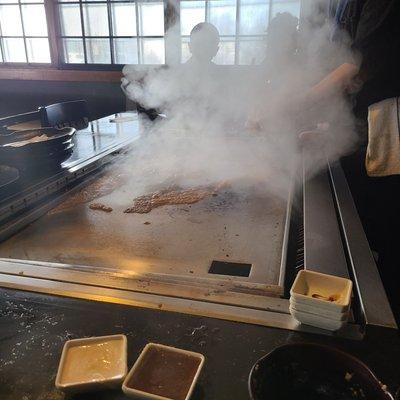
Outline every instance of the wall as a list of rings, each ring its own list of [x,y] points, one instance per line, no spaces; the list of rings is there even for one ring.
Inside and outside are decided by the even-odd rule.
[[[99,82],[74,82],[52,81],[9,80],[0,80],[0,117],[36,110],[40,106],[70,100],[84,99],[88,102],[90,119],[94,119],[117,112],[125,110],[125,97],[120,88],[120,84],[116,82],[111,83]]]

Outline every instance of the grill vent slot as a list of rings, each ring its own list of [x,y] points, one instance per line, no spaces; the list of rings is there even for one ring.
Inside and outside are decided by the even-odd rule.
[[[252,265],[252,264],[231,262],[219,261],[213,260],[210,268],[208,272],[212,274],[224,275],[244,277],[249,277]]]
[[[297,245],[296,254],[295,267],[297,273],[300,270],[304,269],[304,229],[302,221],[301,221],[298,228],[298,232]]]

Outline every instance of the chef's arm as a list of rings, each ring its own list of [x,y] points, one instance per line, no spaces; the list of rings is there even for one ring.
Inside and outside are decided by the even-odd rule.
[[[359,67],[352,63],[344,63],[338,67],[314,86],[310,90],[307,94],[307,103],[312,106],[319,102],[324,100],[335,94],[340,92],[346,89],[351,85],[353,80],[359,72]]]
[[[365,81],[377,73],[376,69],[380,65],[375,61],[382,57],[387,57],[386,36],[379,33],[382,26],[387,18],[396,14],[395,10],[398,4],[398,0],[364,0],[358,22],[356,35],[352,44],[352,50],[361,55],[363,60],[361,69],[351,61],[342,64],[311,89],[307,96],[310,102],[314,104],[329,97],[345,89],[355,90],[361,86]]]

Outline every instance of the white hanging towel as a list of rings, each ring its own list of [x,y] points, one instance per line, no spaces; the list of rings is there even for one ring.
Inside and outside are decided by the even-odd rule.
[[[374,177],[379,177],[400,174],[400,97],[395,98],[390,98],[371,105],[368,110],[368,143],[366,157],[366,167],[368,175]]]

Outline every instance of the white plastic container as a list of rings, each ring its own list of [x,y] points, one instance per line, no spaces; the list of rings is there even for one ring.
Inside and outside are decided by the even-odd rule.
[[[94,337],[70,340],[65,343],[62,353],[56,378],[55,384],[58,389],[67,392],[84,392],[117,387],[121,385],[127,373],[127,339],[125,335],[112,335],[110,336]]]
[[[341,321],[328,318],[317,315],[304,312],[296,310],[291,307],[289,307],[290,312],[293,317],[298,321],[303,324],[304,324],[320,328],[325,330],[332,331],[336,331],[342,328],[346,323],[348,319]]]
[[[323,316],[331,319],[340,320],[346,320],[349,314],[349,311],[342,312],[338,311],[327,310],[326,308],[323,308],[296,301],[294,298],[290,298],[290,306],[298,311],[306,312],[309,313]]]
[[[143,400],[189,400],[201,371],[205,360],[202,354],[184,350],[159,344],[149,343],[144,348],[139,357],[125,379],[122,388],[123,392],[130,397]]]
[[[349,313],[345,313],[335,314],[333,315],[324,310],[315,312],[314,309],[312,312],[308,311],[305,307],[300,307],[296,304],[293,304],[293,302],[290,302],[290,308],[298,312],[306,313],[318,317],[320,317],[335,321],[347,321],[348,319]]]
[[[290,291],[291,299],[295,300],[298,305],[304,304],[313,307],[326,310],[326,311],[343,313],[348,312],[350,306],[352,289],[352,281],[348,279],[320,273],[307,270],[301,270],[297,276]]]

